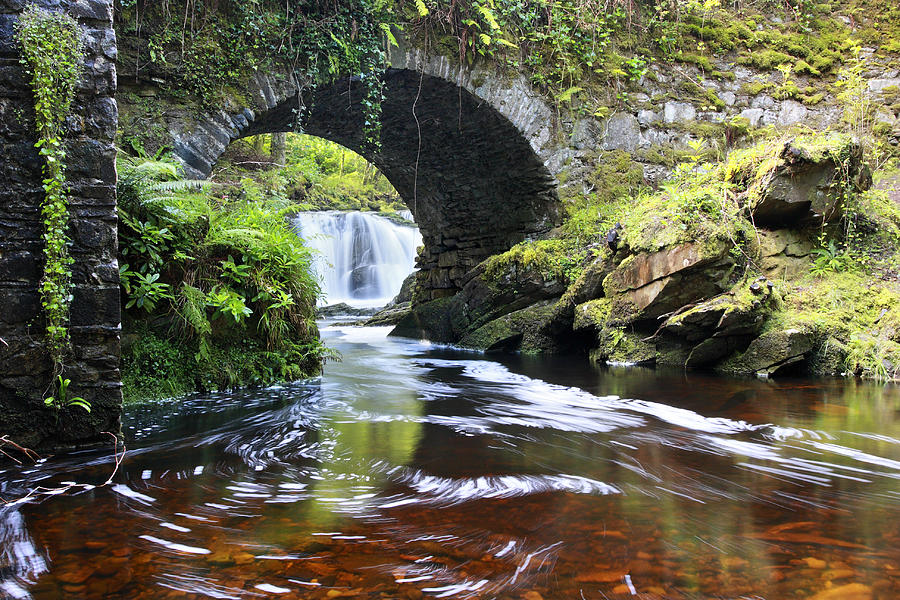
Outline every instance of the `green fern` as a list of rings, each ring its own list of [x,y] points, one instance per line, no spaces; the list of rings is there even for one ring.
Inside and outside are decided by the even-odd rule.
[[[380,23],[380,28],[384,34],[387,40],[390,45],[399,48],[398,42],[392,31],[390,24],[386,23]]]
[[[569,101],[572,97],[583,89],[583,88],[577,86],[573,86],[558,94],[556,98],[559,103],[563,103]]]
[[[496,31],[500,31],[500,26],[496,18],[491,10],[486,6],[482,5],[477,7],[478,11],[484,19],[489,25],[492,30]]]
[[[202,337],[211,334],[211,325],[207,316],[207,311],[206,294],[201,290],[184,282],[179,290],[177,302],[178,309],[177,313],[185,324],[187,329],[195,335]]]
[[[430,12],[424,1],[425,0],[415,0],[416,8],[420,17],[426,17]]]
[[[206,191],[214,185],[209,180],[178,179],[176,180],[159,182],[151,185],[151,189],[155,191],[167,192],[190,191]]]

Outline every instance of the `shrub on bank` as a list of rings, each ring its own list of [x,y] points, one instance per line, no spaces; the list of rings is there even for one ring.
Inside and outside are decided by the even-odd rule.
[[[314,320],[314,305],[320,289],[311,269],[311,253],[287,223],[287,215],[296,211],[296,206],[281,196],[255,193],[251,185],[215,186],[209,183],[179,179],[177,166],[168,160],[122,159],[120,163],[119,199],[120,269],[124,309],[123,375],[126,399],[172,396],[195,390],[219,389],[307,377],[319,372],[326,352],[319,339]]]

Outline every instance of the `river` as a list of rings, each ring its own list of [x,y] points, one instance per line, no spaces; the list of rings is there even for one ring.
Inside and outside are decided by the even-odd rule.
[[[324,341],[344,354],[315,381],[238,393],[221,393],[130,409],[125,416],[128,451],[110,486],[101,486],[113,469],[112,449],[79,453],[0,473],[2,497],[39,485],[68,491],[5,507],[0,514],[0,590],[9,598],[331,598],[670,599],[699,598],[887,600],[900,597],[900,396],[898,387],[837,380],[736,380],[691,373],[592,367],[584,359],[486,356],[387,336],[387,329],[346,327],[333,323],[322,326]]]

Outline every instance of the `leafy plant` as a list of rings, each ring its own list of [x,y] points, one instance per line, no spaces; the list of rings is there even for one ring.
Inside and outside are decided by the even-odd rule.
[[[70,406],[80,408],[89,413],[91,412],[91,406],[90,402],[81,397],[68,397],[68,388],[71,383],[70,379],[57,376],[57,395],[49,397],[44,400],[45,406],[58,410],[65,408]]]
[[[246,305],[245,298],[240,294],[226,287],[213,289],[207,296],[207,301],[208,305],[216,309],[218,314],[229,316],[233,319],[235,323],[240,323],[247,317],[252,314],[252,310]]]
[[[53,372],[58,375],[62,369],[63,358],[69,347],[68,321],[71,298],[71,266],[73,262],[68,250],[68,200],[66,194],[66,154],[63,142],[66,120],[71,108],[81,67],[83,52],[78,23],[71,17],[62,13],[49,12],[31,3],[22,13],[16,27],[16,37],[22,52],[21,60],[28,70],[34,101],[35,124],[38,140],[36,144],[44,161],[42,182],[45,195],[41,207],[44,229],[43,237],[45,262],[43,276],[40,284],[41,302],[46,320],[45,345],[53,363]]]
[[[854,264],[854,260],[852,256],[844,250],[838,247],[834,240],[829,240],[828,246],[815,249],[813,252],[816,256],[810,272],[815,276],[822,277],[828,274],[847,271],[851,269]]]
[[[129,270],[129,264],[124,264],[120,268],[121,285],[129,297],[126,303],[126,308],[134,307],[143,309],[148,312],[153,312],[159,303],[165,300],[172,300],[173,296],[170,292],[170,284],[158,281],[160,277],[159,273],[135,273]]]

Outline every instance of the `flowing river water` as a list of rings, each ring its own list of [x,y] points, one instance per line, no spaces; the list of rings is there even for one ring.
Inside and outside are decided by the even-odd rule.
[[[0,516],[0,593],[11,598],[442,598],[559,599],[672,598],[879,600],[900,598],[900,393],[896,387],[832,380],[735,380],[690,373],[592,367],[583,359],[496,358],[386,336],[386,329],[345,327],[335,323],[322,327],[325,341],[343,353],[343,362],[329,363],[321,380],[248,392],[212,394],[127,411],[128,453],[110,485],[98,488],[113,470],[112,450],[87,452],[0,472],[2,497],[39,485],[51,488],[77,483],[66,492],[4,507]]]

